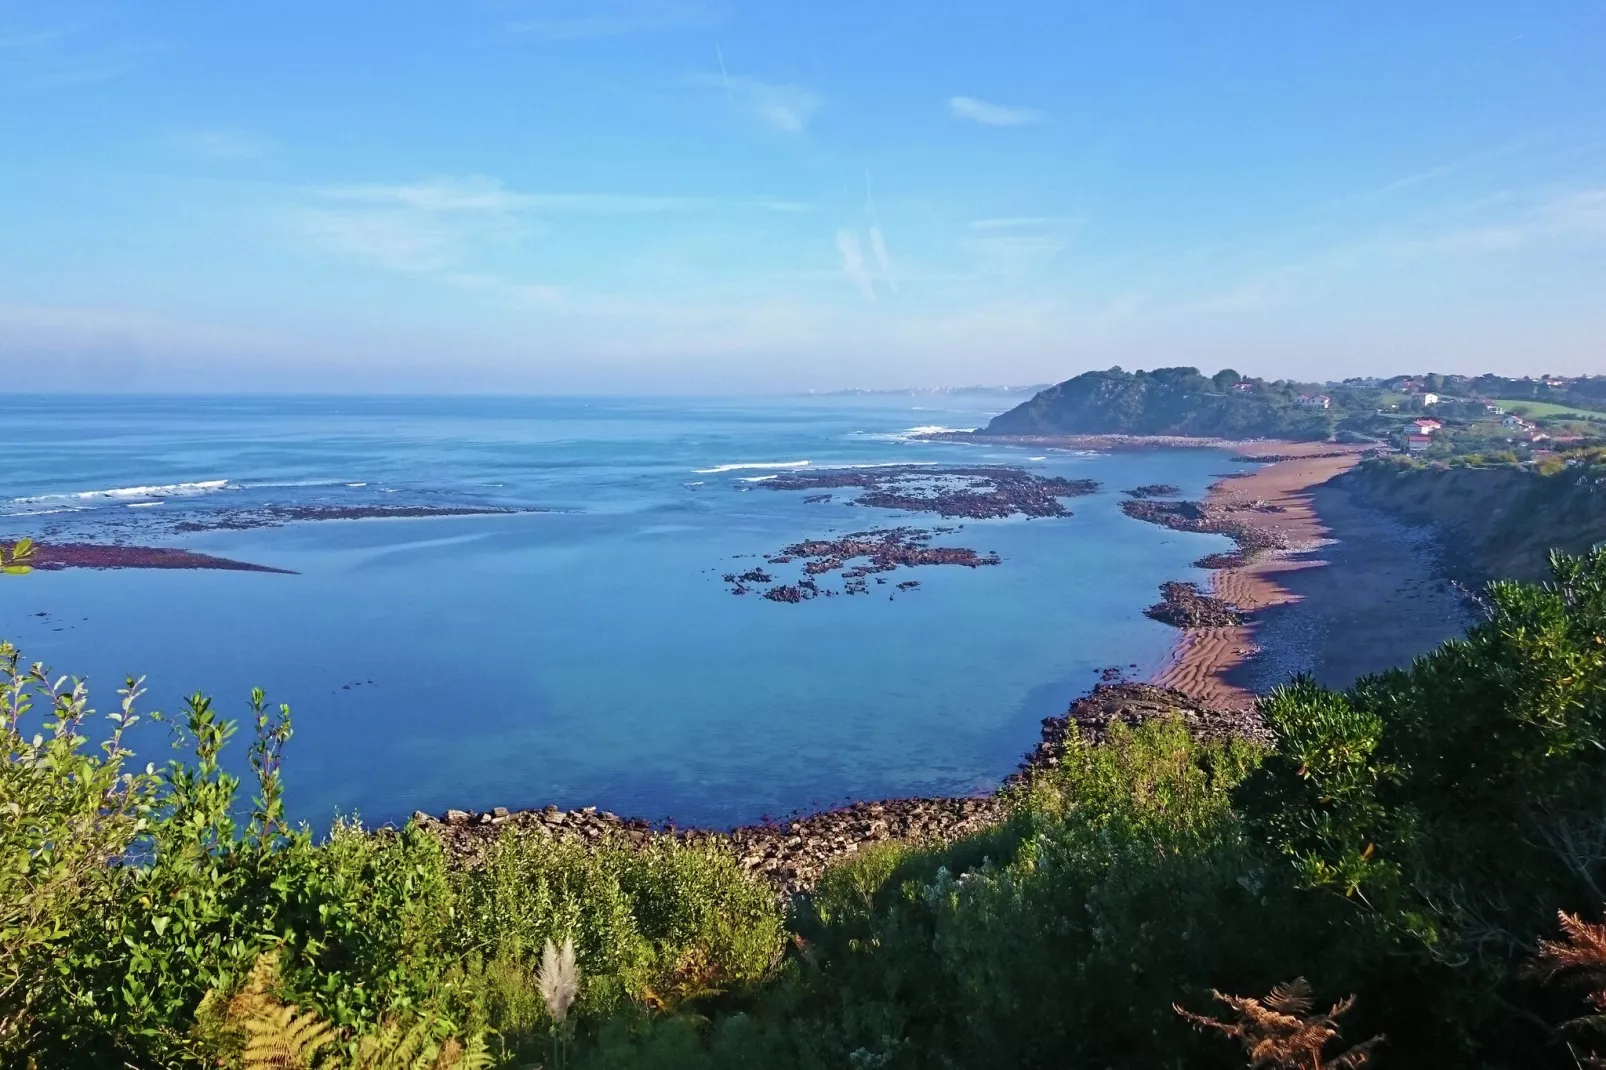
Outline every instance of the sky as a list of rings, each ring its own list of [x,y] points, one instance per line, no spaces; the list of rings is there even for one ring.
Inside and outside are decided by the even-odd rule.
[[[889,0],[512,0],[0,2],[0,369],[14,388],[113,391],[704,393],[1051,382],[1091,368],[1184,365],[1304,379],[1417,371],[1606,373],[1606,3],[1599,1],[1278,3]]]

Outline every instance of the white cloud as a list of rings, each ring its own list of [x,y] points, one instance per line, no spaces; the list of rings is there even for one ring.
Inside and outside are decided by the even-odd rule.
[[[1036,229],[1049,227],[1077,225],[1083,221],[1080,217],[1068,216],[1016,216],[975,219],[968,226],[975,231],[990,231]]]
[[[1041,123],[1048,117],[1043,113],[1033,109],[1000,105],[967,96],[954,96],[949,101],[950,112],[955,118],[994,126],[1017,126]]]
[[[453,262],[458,239],[451,231],[429,219],[410,214],[368,210],[354,211],[304,209],[293,214],[296,228],[323,250],[392,270],[422,272],[441,270]]]
[[[864,258],[863,251],[856,234],[846,228],[837,230],[836,244],[842,259],[842,272],[855,285],[866,299],[875,300],[875,293],[873,279]]]
[[[241,131],[222,128],[175,130],[171,135],[171,140],[175,145],[201,156],[221,160],[231,160],[256,158],[271,152],[274,146],[267,140]]]
[[[621,194],[597,194],[527,193],[510,190],[499,180],[484,175],[438,177],[418,182],[398,184],[365,184],[324,187],[317,191],[322,197],[339,201],[407,209],[434,214],[511,213],[609,215],[697,211],[721,208],[742,208],[781,213],[794,213],[812,210],[811,204],[768,197],[737,199]]]
[[[897,294],[897,285],[892,271],[892,267],[883,232],[879,225],[875,225],[870,228],[869,233],[871,248],[882,280],[893,294]]]
[[[724,90],[737,106],[755,116],[771,128],[786,133],[798,133],[804,131],[823,102],[817,94],[807,88],[791,84],[775,84],[722,72],[697,76],[694,80],[699,84]]]
[[[1043,269],[1050,265],[1069,244],[1074,230],[1083,222],[1080,218],[1071,216],[1020,216],[976,219],[968,225],[969,235],[960,240],[960,246],[973,256],[981,270],[991,275],[1024,276]]]

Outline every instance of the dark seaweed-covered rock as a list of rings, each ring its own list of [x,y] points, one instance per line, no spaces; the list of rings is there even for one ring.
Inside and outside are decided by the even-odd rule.
[[[1161,585],[1162,601],[1144,610],[1145,615],[1155,620],[1181,628],[1198,627],[1231,627],[1244,623],[1245,617],[1237,607],[1226,601],[1203,593],[1195,583],[1171,581]]]
[[[1181,488],[1171,484],[1158,483],[1138,486],[1125,492],[1128,496],[1138,499],[1175,496],[1181,492]]]
[[[870,469],[825,469],[789,472],[761,484],[765,489],[785,491],[817,491],[823,489],[858,489],[855,505],[915,512],[933,512],[945,517],[1000,518],[1020,514],[1030,517],[1050,517],[1070,515],[1059,499],[1091,494],[1100,489],[1097,481],[1038,476],[1024,470],[1006,466],[970,466],[952,467],[896,465]],[[822,500],[829,496],[816,494],[805,500]]]

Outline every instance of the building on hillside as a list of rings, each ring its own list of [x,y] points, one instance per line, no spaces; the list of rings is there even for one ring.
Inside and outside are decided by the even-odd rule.
[[[1530,426],[1527,421],[1521,417],[1514,414],[1508,414],[1501,420],[1501,426],[1507,429],[1517,430],[1526,428]]]
[[[1528,433],[1527,438],[1529,442],[1549,441],[1551,436],[1541,431],[1533,430]]]
[[[1230,389],[1234,392],[1243,393],[1254,392],[1256,384],[1248,380],[1234,383]]]
[[[1408,452],[1415,453],[1423,451],[1427,449],[1431,446],[1433,441],[1430,435],[1423,434],[1411,434],[1406,437],[1407,448]]]
[[[1496,415],[1504,415],[1505,409],[1501,406],[1492,402],[1484,402],[1483,406],[1486,412]]]
[[[1421,403],[1425,406],[1434,405],[1440,403],[1440,395],[1432,392],[1423,392],[1420,396]]]
[[[1430,435],[1443,427],[1442,423],[1436,419],[1426,418],[1419,418],[1411,422],[1418,434]]]
[[[1317,395],[1301,394],[1295,399],[1298,405],[1315,408],[1330,409],[1332,400],[1329,395]]]

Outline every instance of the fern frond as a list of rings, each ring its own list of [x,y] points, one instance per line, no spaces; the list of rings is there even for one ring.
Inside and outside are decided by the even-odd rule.
[[[1312,993],[1306,979],[1300,978],[1285,985],[1278,985],[1264,998],[1234,996],[1212,990],[1212,995],[1237,1013],[1236,1021],[1226,1022],[1193,1013],[1176,1004],[1172,1005],[1177,1014],[1198,1028],[1215,1031],[1239,1042],[1249,1058],[1249,1066],[1258,1070],[1354,1070],[1366,1064],[1383,1037],[1374,1037],[1324,1062],[1323,1050],[1340,1035],[1337,1020],[1353,1006],[1354,996],[1336,1003],[1327,1014],[1311,1015]]]

